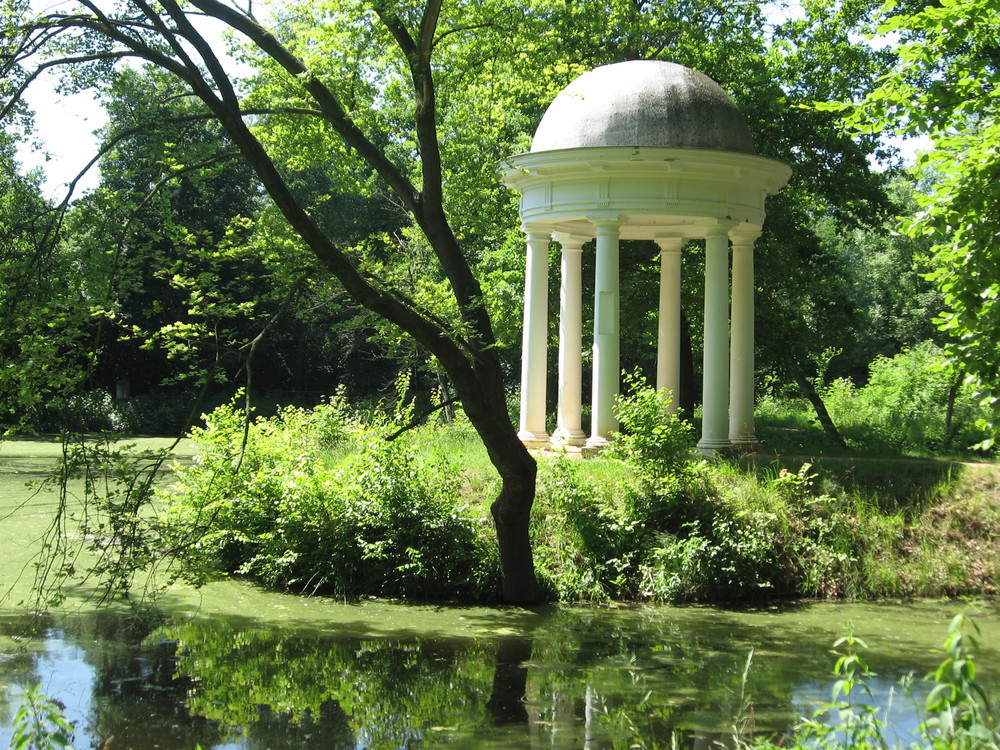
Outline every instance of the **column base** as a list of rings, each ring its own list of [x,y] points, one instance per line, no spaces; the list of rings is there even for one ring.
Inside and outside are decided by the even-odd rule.
[[[593,436],[585,441],[585,447],[596,452],[604,449],[608,447],[610,443],[607,438],[600,436]]]
[[[544,432],[536,433],[528,431],[519,431],[517,434],[518,439],[528,448],[542,448],[547,446],[549,442],[549,435]]]
[[[552,435],[551,439],[553,446],[583,446],[587,441],[586,435],[581,429],[573,429],[557,428]]]
[[[748,456],[757,452],[760,446],[759,442],[755,436],[742,436],[730,438],[731,447],[730,452],[738,457]]]
[[[722,455],[731,450],[732,444],[728,439],[724,440],[712,439],[703,439],[698,442],[696,447],[699,454],[710,458]]]

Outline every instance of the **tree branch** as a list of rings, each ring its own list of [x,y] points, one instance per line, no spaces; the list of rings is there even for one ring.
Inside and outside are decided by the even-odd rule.
[[[385,437],[385,441],[389,442],[393,441],[408,431],[416,427],[420,424],[428,417],[437,411],[459,402],[461,400],[457,395],[440,403],[422,412],[416,416],[406,425],[400,428],[391,434]]]
[[[334,93],[294,55],[269,32],[250,18],[217,0],[192,0],[192,4],[207,15],[220,20],[245,36],[287,72],[294,77],[316,102],[324,116],[350,147],[354,148],[393,189],[411,212],[416,210],[418,202],[418,192],[399,167],[390,160],[360,129],[350,117]]]
[[[8,101],[0,110],[0,120],[4,119],[9,114],[28,88],[33,83],[46,71],[52,68],[75,64],[105,60],[114,60],[121,59],[131,56],[129,53],[121,52],[119,53],[106,53],[60,58],[47,61],[37,66],[25,79],[17,89],[10,97]]]

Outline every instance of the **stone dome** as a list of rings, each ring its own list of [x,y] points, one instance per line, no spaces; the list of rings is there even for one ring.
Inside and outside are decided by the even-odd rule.
[[[654,147],[708,149],[755,154],[755,148],[743,114],[719,85],[706,75],[681,65],[663,61],[639,60],[602,66],[583,74],[567,86],[548,107],[535,133],[531,147],[531,153],[574,148],[603,147]]]

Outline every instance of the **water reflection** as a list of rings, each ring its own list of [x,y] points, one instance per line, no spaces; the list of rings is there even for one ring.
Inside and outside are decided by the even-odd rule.
[[[441,620],[477,621],[474,635],[468,629],[450,634],[404,627],[406,607],[362,610],[352,626],[289,627],[248,617],[179,617],[156,625],[108,612],[42,621],[39,637],[13,642],[9,636],[24,624],[20,618],[0,622],[6,636],[0,655],[0,731],[0,747],[7,743],[19,685],[37,684],[64,703],[77,728],[76,747],[144,750],[154,748],[332,749],[442,747],[483,748],[606,748],[680,735],[687,747],[699,747],[743,733],[780,733],[829,696],[829,634],[795,611],[778,615],[678,609],[619,610],[554,608],[530,614],[530,626],[490,638],[477,630],[491,622],[488,612],[440,611]],[[886,652],[873,652],[868,658],[881,675],[872,685],[884,700],[902,673],[929,670],[935,657],[898,639]],[[377,637],[362,634],[365,616],[380,618],[387,631]],[[744,683],[744,669],[751,651],[754,655]],[[890,721],[915,722],[905,716]]]

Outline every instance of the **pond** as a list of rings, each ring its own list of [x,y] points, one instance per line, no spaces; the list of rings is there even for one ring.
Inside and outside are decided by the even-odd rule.
[[[917,679],[908,698],[898,683],[908,673],[921,677],[936,665],[950,618],[963,607],[950,601],[895,604],[796,603],[752,610],[705,607],[607,607],[479,608],[370,601],[348,603],[263,592],[231,580],[195,590],[176,587],[163,598],[157,618],[69,603],[63,611],[32,620],[16,609],[17,585],[0,612],[0,747],[6,747],[22,689],[35,684],[62,703],[76,730],[75,748],[272,749],[455,748],[596,748],[666,746],[676,731],[683,747],[705,747],[739,733],[781,733],[829,699],[833,679],[830,646],[850,628],[870,645],[865,655],[876,674],[869,682],[892,727],[904,743],[919,719],[918,705],[928,688]],[[30,563],[31,544],[52,508],[42,495],[25,504],[24,478],[44,469],[46,460],[0,453],[7,475],[0,487],[0,537],[6,586]],[[985,682],[994,683],[1000,656],[1000,609],[990,604],[977,619],[983,630],[978,663]]]

